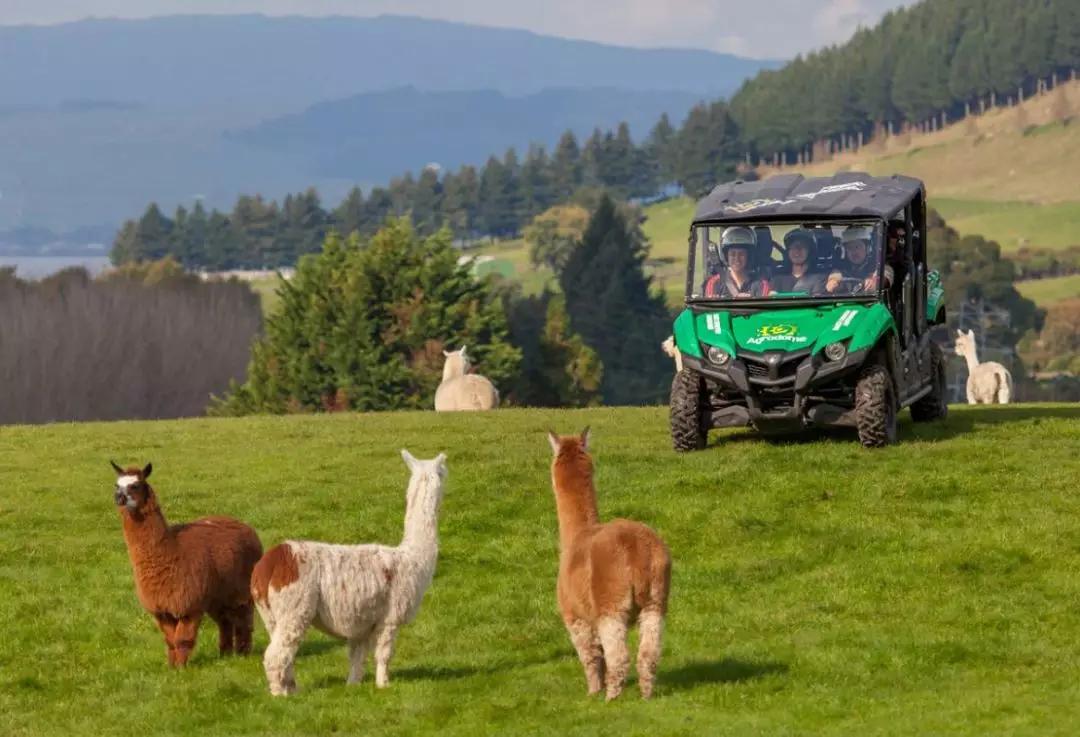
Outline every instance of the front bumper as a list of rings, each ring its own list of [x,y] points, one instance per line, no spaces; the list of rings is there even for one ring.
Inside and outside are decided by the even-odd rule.
[[[781,432],[800,429],[809,425],[832,426],[854,426],[853,412],[848,408],[809,399],[813,393],[844,378],[864,364],[869,352],[865,349],[849,352],[838,361],[827,360],[822,351],[812,355],[808,349],[794,352],[773,351],[764,353],[742,352],[722,367],[703,359],[684,355],[682,359],[685,368],[695,371],[708,378],[723,392],[744,399],[745,403],[732,403],[713,411],[712,426],[719,427],[752,425],[760,430]]]

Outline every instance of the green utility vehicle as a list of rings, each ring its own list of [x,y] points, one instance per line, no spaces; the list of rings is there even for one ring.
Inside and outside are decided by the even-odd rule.
[[[945,320],[944,294],[938,273],[927,269],[925,188],[919,180],[900,176],[877,178],[861,173],[842,173],[834,177],[807,179],[800,175],[785,175],[754,182],[738,181],[718,186],[698,204],[690,235],[685,307],[673,325],[680,368],[672,384],[670,414],[673,445],[678,452],[704,448],[710,428],[751,426],[764,433],[786,432],[809,427],[853,427],[867,448],[896,442],[898,411],[908,406],[915,422],[945,418],[947,411],[944,357],[929,330]]]

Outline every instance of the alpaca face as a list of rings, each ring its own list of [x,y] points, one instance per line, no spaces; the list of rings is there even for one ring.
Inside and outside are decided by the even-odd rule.
[[[959,356],[964,356],[971,351],[974,346],[974,335],[973,331],[964,332],[958,330],[955,342],[954,349],[955,354]]]
[[[152,463],[141,469],[136,468],[122,469],[117,464],[111,463],[117,475],[114,497],[115,505],[125,508],[129,511],[136,511],[146,504],[150,497],[150,488],[146,481],[152,470]]]

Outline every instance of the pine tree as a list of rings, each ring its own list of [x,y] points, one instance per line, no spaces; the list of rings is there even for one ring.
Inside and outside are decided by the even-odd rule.
[[[552,178],[555,202],[566,201],[583,182],[582,171],[581,152],[573,132],[568,130],[561,136],[552,159]]]
[[[466,344],[483,371],[497,386],[506,383],[517,371],[521,353],[508,342],[506,320],[501,303],[488,281],[478,281],[458,263],[447,231],[421,239],[406,219],[389,220],[363,249],[356,236],[344,241],[333,231],[327,237],[321,254],[302,257],[293,280],[282,283],[280,308],[267,322],[267,336],[254,346],[246,384],[233,387],[228,397],[218,401],[214,411],[220,414],[299,411],[370,410],[430,407],[441,373],[443,348]]]
[[[599,356],[604,372],[601,393],[606,404],[639,404],[663,401],[670,378],[670,363],[657,348],[670,331],[670,318],[662,296],[653,292],[651,282],[642,269],[648,248],[637,226],[618,211],[610,197],[604,196],[591,218],[579,247],[573,250],[559,278],[572,328]]]
[[[332,218],[333,224],[338,233],[345,237],[361,232],[364,225],[365,211],[365,203],[362,191],[359,187],[353,187],[339,206],[334,211]]]

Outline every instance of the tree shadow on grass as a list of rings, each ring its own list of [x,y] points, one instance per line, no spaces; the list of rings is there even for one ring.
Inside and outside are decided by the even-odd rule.
[[[693,688],[701,685],[721,683],[735,683],[753,680],[776,674],[785,674],[790,670],[787,663],[773,661],[755,662],[729,658],[716,661],[693,661],[673,670],[661,669],[657,681],[666,688],[681,690]]]

